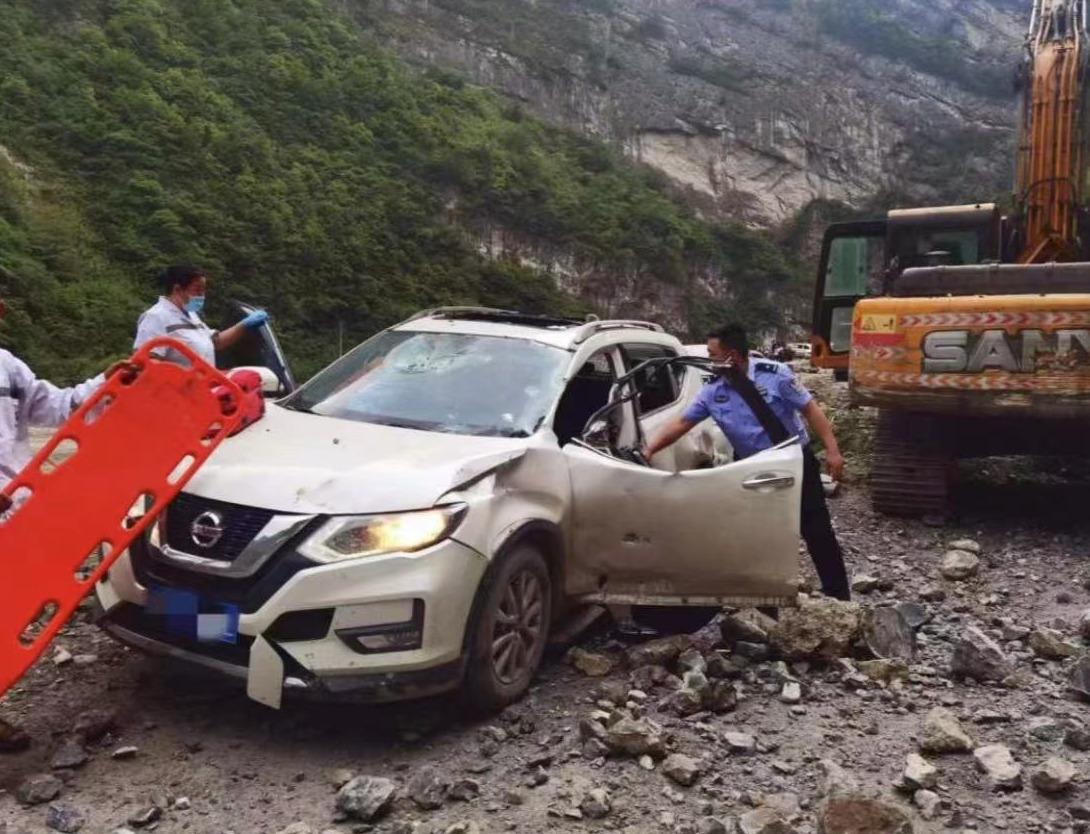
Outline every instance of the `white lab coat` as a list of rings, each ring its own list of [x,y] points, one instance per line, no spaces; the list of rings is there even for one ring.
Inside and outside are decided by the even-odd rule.
[[[190,348],[202,359],[210,365],[215,366],[214,331],[203,322],[197,314],[184,311],[167,298],[161,296],[157,303],[142,314],[138,322],[136,337],[134,343],[134,350],[138,350],[147,342],[154,338],[167,337],[180,341]],[[155,357],[179,364],[188,364],[187,360],[175,351],[155,351]]]
[[[29,440],[29,428],[34,427],[57,428],[104,383],[105,377],[101,375],[71,388],[59,388],[44,380],[38,379],[29,367],[6,350],[0,350],[0,490],[30,461],[33,456]]]

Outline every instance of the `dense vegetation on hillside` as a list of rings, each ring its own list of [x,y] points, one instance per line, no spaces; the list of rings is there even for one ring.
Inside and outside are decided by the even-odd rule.
[[[573,255],[581,268],[639,276],[680,286],[693,298],[694,329],[722,311],[705,307],[698,279],[710,271],[730,275],[737,299],[758,322],[773,323],[780,313],[767,292],[792,282],[792,269],[772,243],[741,228],[712,227],[678,205],[650,172],[632,167],[605,147],[544,126],[505,101],[447,76],[412,74],[317,0],[6,0],[0,20],[0,284],[12,311],[0,337],[45,373],[72,380],[128,349],[136,315],[156,297],[151,275],[168,261],[199,261],[214,275],[214,297],[243,297],[269,306],[297,369],[306,374],[335,355],[339,324],[355,340],[424,306],[473,302],[577,314],[585,305],[559,292],[553,279],[514,262],[483,260],[466,228],[490,222]]]

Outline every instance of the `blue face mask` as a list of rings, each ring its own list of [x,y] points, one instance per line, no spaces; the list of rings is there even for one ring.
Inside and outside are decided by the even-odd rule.
[[[185,307],[188,313],[199,314],[203,311],[205,304],[205,296],[194,296],[187,300]]]

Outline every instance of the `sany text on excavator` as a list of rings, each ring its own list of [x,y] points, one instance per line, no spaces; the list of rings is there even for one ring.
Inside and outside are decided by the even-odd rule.
[[[874,506],[882,512],[911,515],[948,513],[951,467],[956,458],[1008,454],[1070,454],[1090,451],[1086,427],[1090,412],[1090,160],[1088,152],[1090,25],[1087,0],[1035,0],[1019,82],[1023,96],[1014,211],[1008,217],[991,204],[890,211],[885,219],[832,225],[826,233],[819,269],[813,321],[813,364],[849,377],[854,401],[882,410],[871,480]]]

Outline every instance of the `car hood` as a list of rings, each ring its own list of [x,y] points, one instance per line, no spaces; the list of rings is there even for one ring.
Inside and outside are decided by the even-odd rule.
[[[229,503],[260,507],[283,513],[318,514],[361,514],[420,509],[433,506],[443,495],[524,454],[530,442],[526,439],[486,438],[389,427],[296,412],[271,404],[263,420],[223,443],[184,489],[188,493]]]

